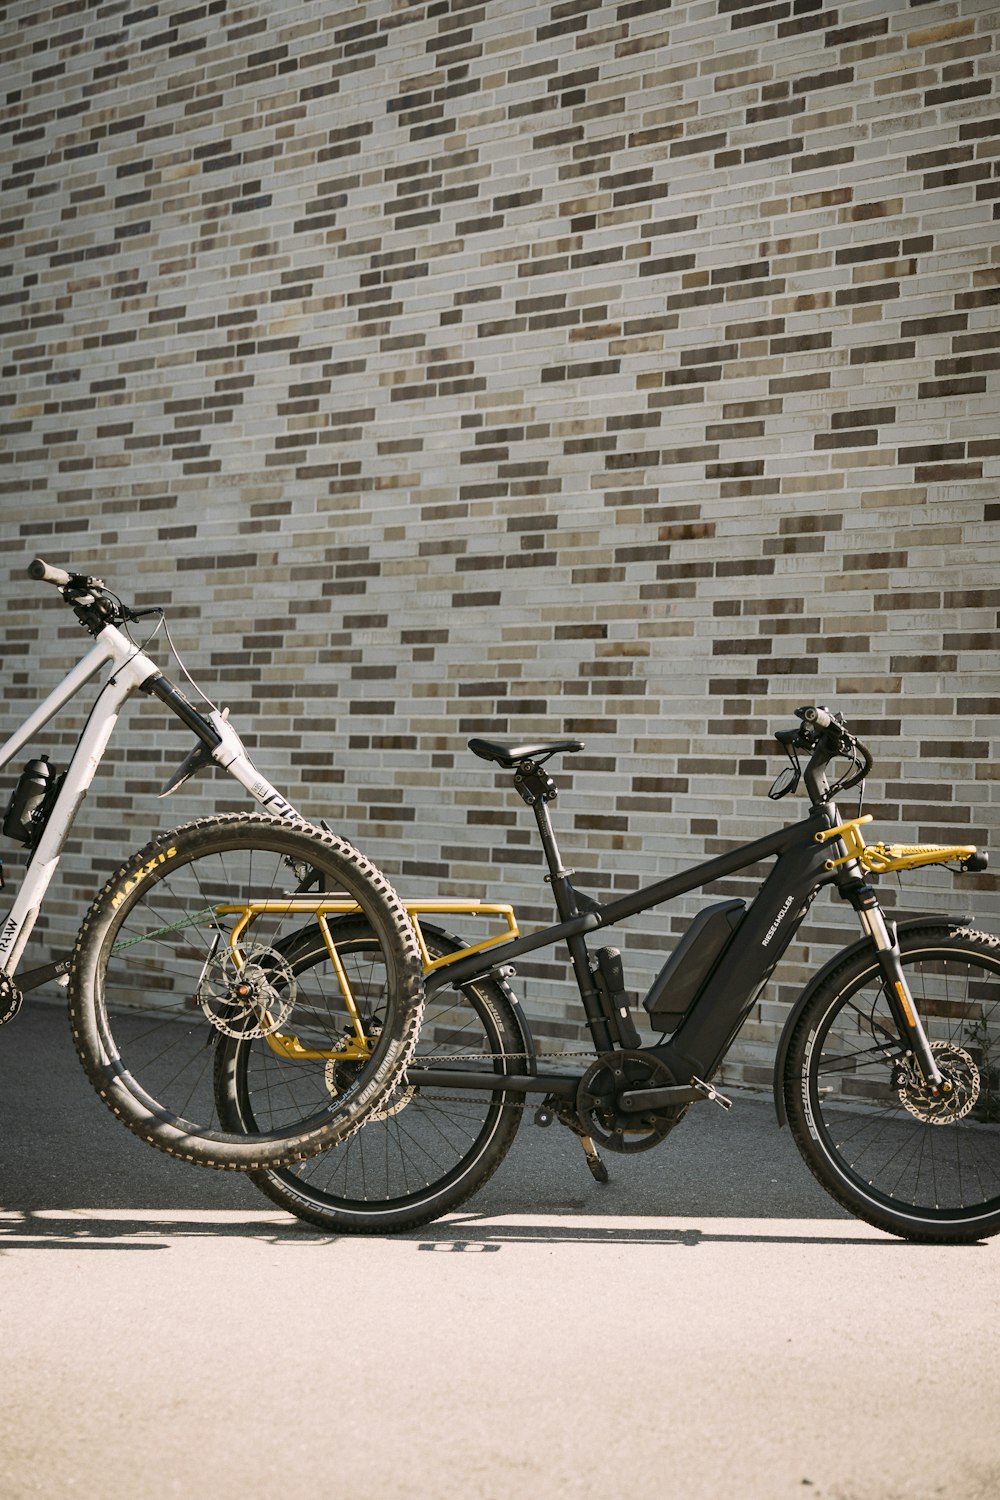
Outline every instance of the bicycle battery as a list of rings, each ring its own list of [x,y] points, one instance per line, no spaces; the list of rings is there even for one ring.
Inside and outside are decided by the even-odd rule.
[[[721,959],[743,918],[746,908],[745,901],[734,899],[714,904],[705,908],[695,916],[660,971],[643,1002],[655,1027],[664,1032],[672,1032],[688,1012]]]

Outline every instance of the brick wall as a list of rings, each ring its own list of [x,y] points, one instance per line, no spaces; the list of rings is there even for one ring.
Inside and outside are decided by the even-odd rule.
[[[201,685],[229,702],[260,763],[309,814],[326,817],[380,859],[406,890],[509,893],[529,925],[547,910],[526,809],[463,746],[472,733],[578,733],[588,748],[563,770],[556,815],[568,855],[595,894],[624,890],[766,831],[777,810],[762,796],[780,762],[768,738],[801,702],[837,706],[877,750],[869,801],[886,836],[998,842],[996,767],[1000,326],[998,25],[996,1],[810,0],[573,0],[341,4],[33,4],[6,6],[4,30],[2,534],[6,567],[5,723],[68,662],[79,635],[22,575],[32,554],[97,570],[143,602],[170,601],[173,636]],[[151,710],[120,741],[90,799],[48,922],[62,928],[122,847],[193,812],[243,804],[218,780],[166,805],[151,796],[187,745]],[[849,935],[826,899],[729,1073],[762,1078],[783,1002],[829,943]],[[914,880],[908,905],[997,914],[996,878]],[[697,900],[620,933],[636,985],[649,978]],[[522,967],[529,1000],[553,1033],[575,1040],[551,963]],[[74,720],[43,747],[65,757]]]

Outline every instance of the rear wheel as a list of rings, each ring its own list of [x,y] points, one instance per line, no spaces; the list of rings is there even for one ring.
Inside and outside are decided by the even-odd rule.
[[[888,1232],[919,1241],[960,1242],[979,1240],[1000,1231],[1000,940],[986,934],[940,926],[903,932],[900,941],[903,970],[939,1067],[951,1087],[935,1098],[907,1056],[886,999],[883,977],[872,953],[855,953],[819,987],[800,1019],[790,1042],[784,1081],[786,1111],[793,1136],[812,1172],[837,1201],[860,1217]]]
[[[420,1023],[422,967],[412,924],[391,887],[373,866],[346,842],[310,827],[247,814],[195,822],[153,841],[121,868],[98,897],[84,921],[70,970],[70,1020],[79,1053],[90,1079],[113,1113],[144,1140],[171,1154],[199,1164],[243,1170],[298,1160],[346,1138],[387,1095],[411,1053]],[[232,1126],[219,1120],[214,1091],[215,1053],[237,1038],[259,1045],[265,1075],[276,1076],[288,1049],[347,1049],[354,1059],[349,1085],[326,1095],[284,1100],[284,1107]],[[317,882],[325,900],[341,900],[364,913],[385,980],[378,1032],[359,1039],[350,1012],[351,998],[324,949],[307,973],[295,974],[284,953],[306,931],[319,933],[316,917],[294,905],[305,884]],[[245,921],[249,902],[269,904]]]
[[[405,1078],[352,1138],[328,1152],[292,1167],[251,1174],[254,1182],[271,1200],[309,1223],[342,1233],[399,1231],[426,1223],[457,1207],[488,1180],[508,1152],[520,1122],[523,1103],[502,1091],[503,1074],[527,1071],[526,1042],[509,994],[499,982],[483,979],[456,989],[446,986],[428,995],[411,1072],[421,1063],[483,1070],[482,1090],[425,1089]],[[286,1099],[296,1111],[318,1107],[352,1085],[350,1068],[322,1059],[286,1063],[280,1093],[267,1078],[269,1058],[259,1041],[232,1038],[218,1050],[217,1086],[222,1116],[233,1129],[262,1130],[281,1117]],[[365,1014],[376,1024],[383,1011],[387,977],[380,945],[365,924],[347,919],[331,931],[355,995],[364,996]],[[326,960],[325,949],[307,934],[301,946],[288,955],[296,975],[305,977]],[[425,928],[424,937],[432,961],[459,950],[461,943]]]

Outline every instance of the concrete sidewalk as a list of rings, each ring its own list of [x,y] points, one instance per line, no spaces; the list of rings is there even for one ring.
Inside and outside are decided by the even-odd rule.
[[[580,1500],[736,1497],[740,1500],[923,1500],[954,1493],[976,1500],[1000,1494],[1000,1444],[995,1436],[1000,1360],[991,1331],[997,1305],[1000,1240],[967,1249],[906,1246],[845,1216],[813,1183],[767,1099],[741,1098],[731,1114],[700,1105],[661,1149],[631,1158],[608,1158],[612,1183],[594,1185],[576,1141],[565,1131],[524,1126],[508,1162],[465,1212],[401,1238],[326,1237],[277,1212],[244,1178],[183,1167],[134,1140],[93,1096],[73,1054],[62,1009],[31,1001],[0,1037],[0,1126],[4,1143],[0,1212],[0,1493],[5,1499],[115,1494],[134,1500],[263,1500],[294,1495],[496,1500],[544,1491]]]

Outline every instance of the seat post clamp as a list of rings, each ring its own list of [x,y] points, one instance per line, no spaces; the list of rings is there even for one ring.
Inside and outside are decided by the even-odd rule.
[[[542,767],[532,761],[523,761],[518,767],[514,776],[514,785],[522,799],[529,807],[533,807],[539,802],[547,803],[556,800],[557,789],[553,780]]]

